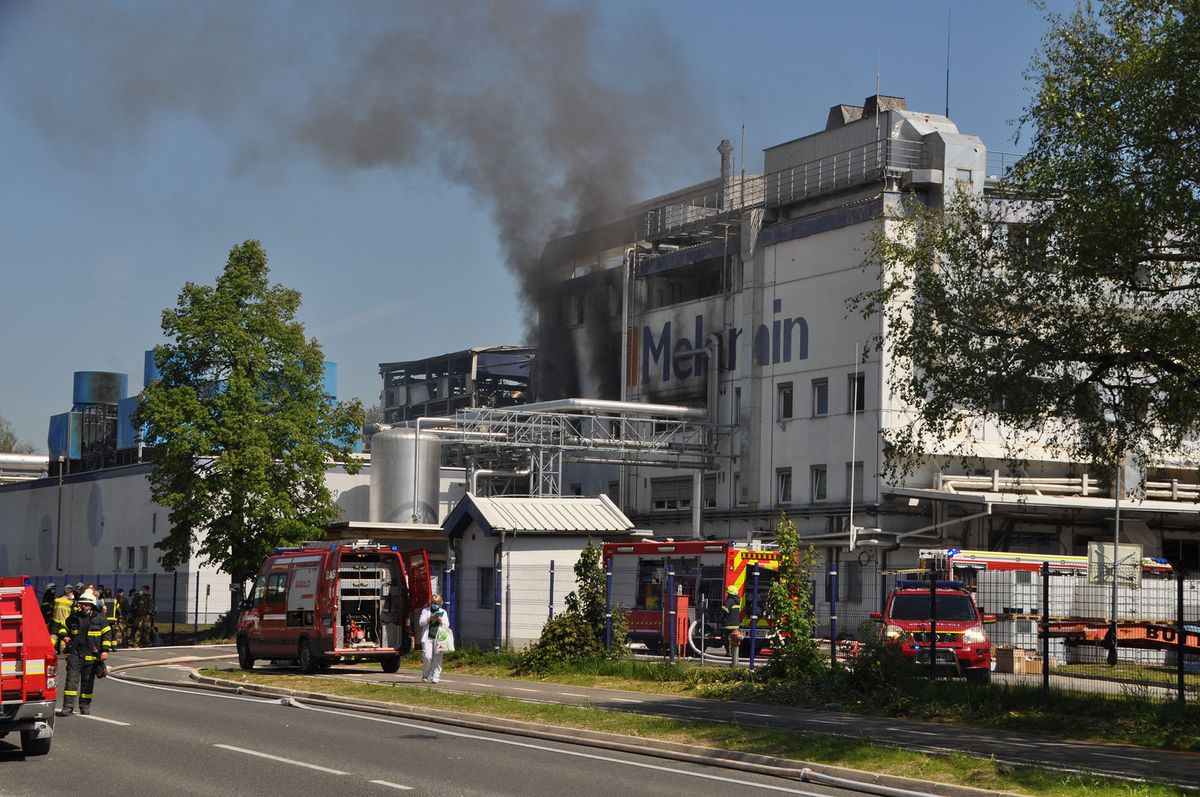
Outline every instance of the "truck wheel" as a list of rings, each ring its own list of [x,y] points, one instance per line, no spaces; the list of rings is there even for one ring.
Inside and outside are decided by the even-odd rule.
[[[252,670],[256,661],[250,654],[247,638],[242,637],[237,640],[237,650],[238,662],[241,669],[247,671]]]
[[[383,658],[381,661],[382,670],[386,673],[395,673],[399,670],[401,662],[401,657],[397,655]]]
[[[302,639],[299,644],[298,651],[298,660],[299,668],[302,674],[312,674],[316,672],[318,665],[318,661],[312,650],[311,643],[306,639]]]
[[[989,668],[984,667],[982,668],[974,668],[966,670],[966,678],[968,682],[982,685],[990,684],[991,680],[991,673]]]
[[[34,731],[21,731],[21,744],[23,752],[26,756],[40,756],[49,754],[52,740],[52,737],[40,738],[36,737]]]

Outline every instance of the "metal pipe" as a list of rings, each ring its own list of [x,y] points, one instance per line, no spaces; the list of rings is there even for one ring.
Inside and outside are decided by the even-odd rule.
[[[596,399],[569,398],[523,405],[512,410],[521,413],[540,413],[574,411],[596,411],[620,413],[634,415],[704,419],[708,416],[705,410],[678,405],[670,405]]]
[[[532,472],[532,468],[527,468],[519,470],[481,469],[473,470],[470,475],[469,490],[470,494],[475,495],[477,492],[477,482],[479,476],[501,476],[516,477],[529,476]]]

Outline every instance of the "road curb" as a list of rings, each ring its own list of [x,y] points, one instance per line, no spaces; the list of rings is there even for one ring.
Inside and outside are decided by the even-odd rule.
[[[699,764],[796,780],[813,782],[812,774],[852,781],[869,791],[884,794],[896,790],[948,797],[1021,797],[1013,793],[949,784],[932,783],[917,779],[751,753],[743,753],[647,738],[532,723],[516,720],[435,709],[422,708],[330,695],[318,692],[244,683],[191,673],[192,687],[239,695],[288,698],[310,705],[448,725],[486,732],[498,732],[547,741],[581,745],[618,752],[652,756],[684,763]],[[131,680],[158,685],[190,686],[181,682],[127,675]],[[133,669],[146,665],[139,664],[120,668]]]

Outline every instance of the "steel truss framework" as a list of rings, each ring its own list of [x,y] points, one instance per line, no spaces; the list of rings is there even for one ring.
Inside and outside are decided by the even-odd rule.
[[[645,404],[632,411],[592,408],[555,412],[521,407],[499,408],[473,408],[456,413],[452,418],[439,419],[434,430],[444,448],[452,448],[473,469],[509,470],[522,467],[531,468],[531,491],[540,496],[561,496],[563,463],[576,462],[670,467],[680,469],[703,470],[712,468],[715,456],[715,433],[705,418],[679,416],[680,407],[659,407],[674,413],[655,415],[657,405]]]

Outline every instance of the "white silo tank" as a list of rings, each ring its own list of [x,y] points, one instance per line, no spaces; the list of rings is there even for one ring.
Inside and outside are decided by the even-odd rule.
[[[427,432],[418,439],[416,430],[409,428],[393,428],[377,432],[371,439],[370,520],[374,522],[415,523],[437,524],[440,520],[438,516],[440,477],[440,443],[436,436]]]

